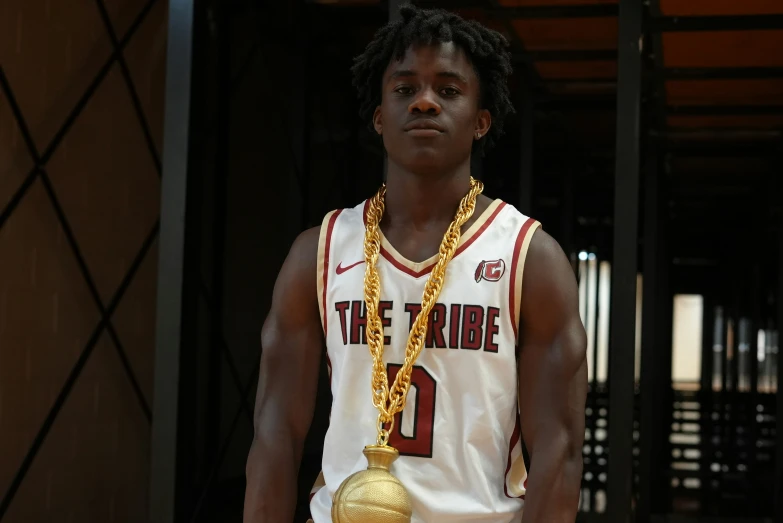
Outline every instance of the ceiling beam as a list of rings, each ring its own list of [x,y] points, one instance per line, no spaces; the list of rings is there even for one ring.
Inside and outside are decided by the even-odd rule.
[[[669,105],[665,108],[669,115],[691,116],[726,116],[781,115],[783,114],[783,105]]]
[[[717,158],[732,159],[739,158],[746,159],[750,158],[769,159],[774,158],[776,152],[772,142],[757,142],[745,143],[723,142],[677,141],[664,142],[660,146],[661,150],[669,154],[674,158],[688,159],[693,158]]]
[[[616,77],[600,77],[590,77],[586,78],[582,77],[563,77],[545,78],[542,80],[549,85],[556,86],[576,85],[595,86],[616,86]]]
[[[662,17],[654,17],[649,20],[647,29],[652,32],[671,32],[718,31],[737,31],[783,29],[783,15],[767,14],[763,15],[702,16]]]
[[[524,43],[508,18],[500,18],[504,25],[505,29],[509,36],[510,51],[512,55],[512,61],[523,64],[526,78],[533,90],[542,88],[541,78],[535,65],[534,60],[529,51],[525,47]],[[491,13],[496,11],[501,8],[497,0],[484,0],[484,7]]]
[[[528,50],[527,54],[535,61],[616,61],[618,52],[614,49],[552,49],[550,50]]]
[[[547,5],[535,6],[505,7],[497,7],[491,11],[496,16],[505,17],[511,19],[553,19],[586,18],[616,17],[618,13],[618,5],[614,4],[596,4],[594,5],[559,5],[551,6]]]
[[[673,131],[664,131],[650,130],[649,134],[654,138],[658,138],[674,140],[691,140],[697,143],[707,140],[730,140],[735,141],[739,140],[756,141],[766,140],[776,144],[783,138],[783,132],[779,130],[749,129],[729,129],[713,128],[707,127]],[[724,143],[714,143],[713,145],[720,147],[727,145]]]
[[[707,67],[705,68],[695,67],[689,68],[667,68],[663,69],[663,75],[665,79],[694,80],[719,79],[783,79],[783,67],[723,67],[715,68]]]
[[[549,111],[616,111],[617,98],[615,94],[608,95],[604,94],[594,95],[584,95],[580,94],[575,96],[563,95],[561,96],[553,95],[541,100],[537,105],[537,109]]]
[[[467,9],[487,9],[487,4],[486,0],[420,0],[416,0],[415,5],[420,8],[430,9],[433,8],[443,8],[448,10]],[[387,2],[391,0],[383,0]]]

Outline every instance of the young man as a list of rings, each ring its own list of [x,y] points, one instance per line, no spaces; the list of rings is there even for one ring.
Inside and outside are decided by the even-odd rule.
[[[244,523],[281,523],[293,520],[302,447],[313,416],[319,364],[325,347],[330,370],[333,400],[320,477],[310,503],[314,523],[329,523],[335,492],[349,476],[366,468],[363,447],[386,442],[376,426],[381,405],[381,428],[390,429],[387,444],[401,453],[390,469],[410,495],[413,522],[571,523],[575,520],[580,490],[586,389],[586,337],[578,312],[576,277],[558,244],[532,220],[503,202],[480,195],[483,186],[470,177],[470,157],[496,142],[511,107],[506,82],[512,68],[502,35],[443,11],[430,11],[402,7],[402,19],[381,29],[352,68],[364,115],[382,139],[387,156],[387,182],[376,195],[359,206],[329,213],[320,227],[305,232],[295,241],[278,277],[271,311],[262,332],[263,358],[256,405],[255,437],[248,459]],[[404,396],[405,380],[394,386],[396,375],[409,372],[408,401],[395,405],[392,398]],[[530,451],[530,474],[522,456],[522,443]]]

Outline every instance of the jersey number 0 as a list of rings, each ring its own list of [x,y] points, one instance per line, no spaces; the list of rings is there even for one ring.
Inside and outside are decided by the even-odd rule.
[[[416,400],[414,406],[408,401],[404,411],[395,415],[394,426],[389,439],[389,445],[397,449],[401,455],[408,456],[431,458],[433,447],[433,430],[436,400],[436,381],[422,366],[414,366],[411,375],[411,385],[416,389]],[[407,436],[402,433],[402,416],[404,412],[407,417],[413,415],[413,424],[412,435]],[[402,366],[397,364],[388,364],[387,371],[389,383],[393,383]]]

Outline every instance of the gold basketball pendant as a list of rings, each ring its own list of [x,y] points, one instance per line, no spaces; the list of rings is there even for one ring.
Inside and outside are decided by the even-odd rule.
[[[368,468],[349,476],[340,486],[334,496],[331,514],[333,523],[410,523],[412,514],[411,502],[408,493],[403,485],[389,470],[391,465],[399,456],[399,452],[392,447],[373,445],[364,447],[363,452],[368,462]]]

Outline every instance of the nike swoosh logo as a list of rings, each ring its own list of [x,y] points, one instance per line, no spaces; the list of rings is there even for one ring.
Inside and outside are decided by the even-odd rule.
[[[362,260],[355,263],[345,267],[342,267],[342,262],[340,262],[336,268],[336,275],[340,275],[357,266],[365,262],[366,261]]]

